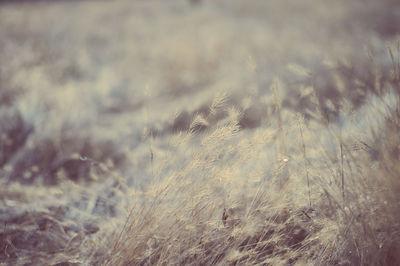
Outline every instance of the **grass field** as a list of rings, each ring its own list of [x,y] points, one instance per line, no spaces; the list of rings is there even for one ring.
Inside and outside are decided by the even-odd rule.
[[[0,1],[0,265],[359,265],[400,265],[400,8],[396,0],[333,1],[303,0],[127,1],[75,1],[71,0],[23,1]]]

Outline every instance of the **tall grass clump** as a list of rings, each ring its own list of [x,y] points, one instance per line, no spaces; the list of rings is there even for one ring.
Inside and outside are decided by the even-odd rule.
[[[364,106],[351,105],[346,97],[337,102],[344,108],[336,110],[340,118],[337,124],[325,120],[322,106],[316,106],[314,118],[305,120],[294,111],[280,110],[281,104],[277,95],[278,86],[274,83],[272,104],[275,108],[278,129],[265,126],[251,132],[241,129],[239,124],[242,114],[235,108],[213,104],[211,115],[218,106],[226,116],[213,127],[198,132],[194,129],[200,126],[208,126],[207,118],[195,118],[190,129],[176,137],[163,164],[159,164],[158,179],[143,191],[132,196],[134,203],[124,224],[108,239],[98,246],[93,261],[107,265],[248,265],[252,264],[279,265],[400,265],[400,168],[398,164],[400,147],[400,107],[398,70],[395,63],[393,69],[381,67],[379,74],[388,70],[391,75],[368,78],[372,81],[381,79],[370,85],[372,92],[366,96]],[[183,153],[184,160],[173,158]],[[354,106],[346,111],[345,105]]]

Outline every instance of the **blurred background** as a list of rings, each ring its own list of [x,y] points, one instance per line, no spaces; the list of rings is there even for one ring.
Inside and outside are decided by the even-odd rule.
[[[390,61],[381,44],[395,39],[400,23],[399,5],[394,1],[337,1],[330,3],[308,0],[294,1],[145,1],[15,1],[1,1],[0,12],[0,89],[1,119],[7,120],[10,125],[2,125],[3,138],[11,137],[13,144],[4,144],[0,159],[0,166],[18,164],[16,153],[24,142],[41,143],[55,153],[63,149],[64,155],[75,152],[105,160],[107,156],[115,164],[121,163],[120,147],[132,149],[140,145],[143,129],[161,137],[187,129],[197,113],[206,116],[207,108],[218,93],[227,93],[231,102],[244,112],[242,126],[252,128],[259,126],[273,106],[270,87],[274,78],[283,79],[285,83],[280,92],[284,107],[300,110],[307,115],[308,102],[299,101],[300,84],[313,85],[321,92],[318,96],[321,105],[333,104],[336,109],[340,89],[329,84],[332,78],[326,72],[330,69],[339,69],[351,76],[358,75],[360,80],[368,80],[368,75],[358,70],[369,64],[368,53],[378,61]],[[364,85],[361,90],[347,93],[355,104],[361,104],[369,85]],[[54,156],[38,159],[45,169]],[[67,142],[69,138],[79,139],[77,147]],[[100,142],[108,147],[96,150],[98,146],[89,142]],[[329,119],[335,119],[335,115],[326,109]],[[25,181],[30,182],[36,179],[33,175]],[[20,179],[22,173],[15,173],[15,178]],[[51,147],[64,142],[63,147]],[[53,182],[54,176],[45,181]],[[74,179],[81,174],[75,172]],[[29,164],[23,155],[25,164]]]

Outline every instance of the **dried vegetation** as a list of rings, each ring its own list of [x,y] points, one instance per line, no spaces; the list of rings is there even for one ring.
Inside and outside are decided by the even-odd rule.
[[[400,165],[400,41],[395,24],[400,21],[399,5],[394,1],[363,1],[327,3],[316,1],[225,1],[116,1],[104,2],[82,1],[0,2],[0,218],[0,265],[377,265],[400,265]],[[77,12],[75,21],[65,15],[69,12]]]

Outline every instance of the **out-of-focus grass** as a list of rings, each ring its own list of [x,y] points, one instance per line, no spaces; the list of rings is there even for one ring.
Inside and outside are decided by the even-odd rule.
[[[394,1],[338,1],[330,3],[319,1],[183,1],[29,1],[0,3],[0,260],[7,265],[42,264],[144,265],[173,264],[189,265],[220,264],[304,264],[327,265],[399,264],[398,208],[399,104],[400,47],[398,40],[399,5]]]

